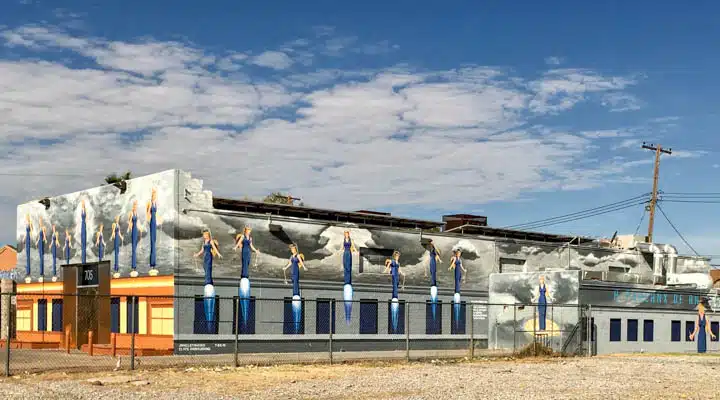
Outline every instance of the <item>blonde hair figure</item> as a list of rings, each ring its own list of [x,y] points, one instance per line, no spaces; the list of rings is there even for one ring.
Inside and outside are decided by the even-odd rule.
[[[36,242],[36,246],[38,250],[39,258],[39,273],[38,282],[44,282],[44,277],[45,245],[47,241],[47,234],[46,229],[44,225],[42,217],[39,217],[38,222],[38,234]]]
[[[218,242],[212,236],[209,230],[202,231],[203,243],[201,249],[193,256],[198,257],[203,256],[203,265],[205,276],[204,299],[204,308],[206,320],[206,329],[208,334],[216,333],[217,329],[215,310],[215,303],[216,303],[214,286],[212,276],[213,261],[215,257],[223,258],[218,249]]]
[[[31,276],[30,278],[31,270],[31,248],[33,233],[33,227],[30,216],[29,214],[25,214],[25,237],[24,239],[25,243],[26,265],[25,269],[26,275],[25,280],[26,284],[31,282]]]
[[[698,305],[698,314],[696,320],[694,331],[690,335],[690,340],[695,340],[697,337],[697,349],[698,353],[705,353],[707,350],[707,338],[708,334],[714,340],[716,337],[711,329],[711,324],[707,320],[705,303],[701,301]]]
[[[394,251],[391,259],[386,260],[384,273],[390,273],[392,286],[391,311],[391,317],[392,333],[397,334],[402,333],[399,329],[399,301],[398,297],[399,295],[398,291],[400,282],[400,275],[403,279],[402,286],[404,289],[405,275],[400,269],[399,261],[400,253],[399,251]]]
[[[293,333],[298,334],[302,333],[302,303],[300,295],[300,268],[307,271],[304,262],[304,256],[299,252],[296,244],[291,244],[289,247],[291,254],[291,256],[287,264],[283,270],[286,284],[287,282],[287,278],[286,273],[287,269],[291,268],[291,278],[293,289],[292,303],[293,317]]]

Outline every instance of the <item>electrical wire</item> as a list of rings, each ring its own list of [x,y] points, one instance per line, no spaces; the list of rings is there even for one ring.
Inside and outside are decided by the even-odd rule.
[[[558,216],[504,227],[504,229],[527,229],[530,227],[535,227],[548,226],[580,219],[587,218],[594,216],[616,211],[635,206],[639,204],[643,204],[647,202],[648,192],[634,197],[612,203],[576,212]]]
[[[701,256],[689,243],[669,218],[662,208],[659,204],[656,204],[657,208],[678,236],[693,253],[698,256]]]
[[[643,211],[639,222],[636,228],[634,235],[637,235],[647,213],[647,209],[644,207],[643,206]]]
[[[534,230],[547,227],[576,221],[594,217],[611,213],[619,211],[640,205],[645,205],[647,201],[638,201],[638,202],[616,207],[611,209],[596,211],[592,213],[567,218],[550,222],[543,223],[532,225],[526,225],[519,229],[523,230]]]

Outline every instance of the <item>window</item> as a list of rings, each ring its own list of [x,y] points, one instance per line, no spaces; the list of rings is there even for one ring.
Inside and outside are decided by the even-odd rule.
[[[426,334],[436,335],[442,333],[442,303],[439,299],[433,306],[430,300],[426,300]],[[433,307],[434,305],[435,312],[434,319],[433,316]]]
[[[236,301],[233,308],[233,320],[232,333],[235,334],[236,329],[239,325],[238,335],[255,334],[255,311],[256,299],[255,297],[251,297],[248,302],[243,304],[239,298],[240,297],[235,297]],[[237,319],[238,305],[238,301],[240,301],[240,307],[247,305],[247,321],[242,318],[243,313],[242,308],[240,310],[241,317],[239,322]]]
[[[404,300],[400,300],[396,303],[394,305],[392,301],[388,301],[388,321],[388,334],[405,334],[405,305],[406,305]],[[397,306],[395,308],[397,320],[395,326],[393,326],[393,306]]]
[[[173,335],[174,331],[174,309],[172,304],[165,304],[161,305],[151,305],[150,310],[150,317],[151,321],[150,328],[150,334],[157,335]]]
[[[38,309],[37,328],[38,331],[47,331],[47,299],[39,299],[37,302]]]
[[[335,334],[335,318],[336,308],[331,300],[327,299],[318,299],[316,303],[316,334],[329,334],[331,325],[332,327],[332,333]]]
[[[126,328],[126,333],[133,333],[137,334],[139,330],[139,298],[136,296],[128,296],[126,300],[126,309],[127,313]]]
[[[654,321],[652,320],[644,320],[643,329],[643,341],[648,342],[652,342],[654,338]]]
[[[378,334],[378,300],[360,300],[360,325],[359,334]]]
[[[112,333],[120,333],[120,297],[112,297],[110,302],[111,320],[111,324],[110,328]]]
[[[691,341],[690,336],[691,332],[692,334],[695,328],[695,321],[686,321],[686,336],[685,340],[687,341]]]
[[[304,314],[305,304],[304,299],[294,300],[290,297],[285,297],[284,302],[284,313],[283,334],[304,334],[304,320],[305,316]]]
[[[631,341],[634,342],[638,340],[638,320],[636,319],[628,319],[627,322],[627,341]]]
[[[452,301],[451,314],[451,334],[465,334],[466,328],[466,302],[460,301],[459,307]]]
[[[671,320],[671,341],[673,342],[677,342],[681,341],[681,321],[677,320],[673,320],[672,322]]]
[[[205,304],[205,296],[196,296],[195,299],[193,333],[196,334],[217,334],[218,332],[219,305],[220,301],[218,296],[215,297],[213,314],[214,313],[212,320],[208,321],[206,317]]]
[[[621,341],[621,320],[619,319],[610,319],[610,336],[609,340],[612,342],[617,342]]]
[[[500,258],[499,262],[500,264],[500,268],[499,273],[519,272],[524,272],[525,260],[521,259],[507,258]]]
[[[32,309],[26,306],[22,308],[18,307],[16,314],[16,319],[17,325],[16,327],[17,331],[30,331],[32,327]]]
[[[63,299],[52,299],[52,331],[57,332],[63,332]]]
[[[711,323],[711,331],[715,336],[715,338],[710,340],[712,341],[716,341],[720,340],[720,322],[714,321],[712,322]]]

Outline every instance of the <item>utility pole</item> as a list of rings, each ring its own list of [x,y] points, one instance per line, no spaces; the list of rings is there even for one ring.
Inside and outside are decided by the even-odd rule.
[[[662,152],[669,155],[673,153],[671,148],[665,149],[660,145],[656,145],[652,144],[648,145],[643,141],[642,148],[654,151],[655,153],[654,172],[652,194],[649,206],[649,216],[647,242],[652,243],[653,241],[653,234],[655,214],[656,206],[658,198],[658,185],[659,173],[660,159]]]

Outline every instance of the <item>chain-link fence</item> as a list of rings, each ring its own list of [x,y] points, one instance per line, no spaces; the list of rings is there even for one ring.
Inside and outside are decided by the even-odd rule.
[[[142,369],[155,367],[230,366],[287,363],[339,362],[361,360],[472,358],[483,355],[520,353],[529,343],[541,343],[555,353],[570,354],[587,354],[589,309],[583,306],[500,305],[470,300],[458,303],[438,301],[417,302],[365,299],[353,300],[289,298],[277,299],[202,296],[188,297],[136,296],[130,293],[112,296],[20,293],[2,295],[2,358],[6,374],[55,370],[74,371]]]

